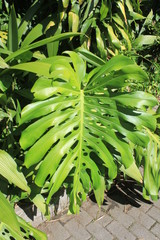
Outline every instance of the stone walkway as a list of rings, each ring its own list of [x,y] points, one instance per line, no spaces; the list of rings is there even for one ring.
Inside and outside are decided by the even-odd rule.
[[[122,184],[121,186],[116,187],[111,190],[105,197],[105,201],[101,208],[99,208],[92,197],[87,199],[83,204],[79,215],[72,215],[62,214],[47,222],[45,222],[38,226],[37,228],[47,233],[48,240],[92,240],[90,239],[99,240],[160,240],[160,199],[154,203],[150,202],[144,201],[138,188],[133,187],[129,188]]]

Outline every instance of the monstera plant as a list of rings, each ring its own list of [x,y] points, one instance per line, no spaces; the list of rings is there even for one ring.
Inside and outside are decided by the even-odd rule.
[[[156,119],[154,115],[147,110],[150,109],[158,103],[155,97],[145,92],[121,92],[122,87],[144,82],[148,80],[145,72],[130,59],[122,55],[115,56],[111,60],[104,62],[91,54],[89,61],[98,67],[90,69],[83,58],[88,59],[81,52],[81,56],[77,53],[69,51],[64,52],[70,56],[58,56],[35,62],[16,65],[12,68],[36,73],[38,78],[34,84],[32,90],[34,94],[34,102],[26,106],[22,111],[20,123],[23,127],[23,131],[20,139],[20,145],[25,151],[25,158],[24,165],[28,168],[34,170],[34,176],[33,180],[36,185],[48,193],[46,201],[48,205],[53,195],[60,189],[63,184],[67,187],[70,194],[70,211],[75,213],[79,211],[80,203],[85,200],[88,193],[93,189],[98,205],[102,204],[106,187],[110,187],[119,172],[122,172],[142,184],[144,180],[139,170],[139,163],[136,162],[134,147],[136,146],[146,150],[150,141],[150,137],[147,130],[153,133],[156,128]],[[152,195],[158,196],[159,185],[156,191]]]

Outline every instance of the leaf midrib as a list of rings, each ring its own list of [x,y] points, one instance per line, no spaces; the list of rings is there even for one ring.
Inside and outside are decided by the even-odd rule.
[[[80,145],[79,160],[79,166],[80,168],[81,156],[82,152],[83,138],[84,121],[84,91],[82,90],[80,90]]]

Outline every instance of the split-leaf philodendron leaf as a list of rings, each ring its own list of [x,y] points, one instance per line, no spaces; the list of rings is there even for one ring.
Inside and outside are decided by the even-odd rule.
[[[70,62],[60,57],[56,57],[56,61],[46,64],[44,72],[48,71],[47,76],[41,76],[40,64],[44,67],[44,62],[39,62],[39,68],[34,67],[37,62],[32,63],[31,70],[27,66],[27,71],[35,72],[39,76],[32,89],[35,96],[35,101],[27,106],[23,109],[20,124],[28,123],[29,125],[22,133],[20,141],[21,146],[26,152],[24,165],[28,168],[35,165],[37,170],[35,182],[39,187],[43,187],[47,180],[49,192],[47,202],[49,203],[53,194],[57,191],[68,178],[71,187],[70,198],[70,208],[71,212],[78,212],[80,203],[86,198],[87,193],[93,189],[97,201],[99,206],[103,201],[104,191],[107,184],[109,187],[117,175],[117,168],[121,169],[126,174],[139,182],[143,181],[142,177],[135,161],[131,143],[145,148],[149,142],[149,138],[143,128],[145,127],[155,131],[156,125],[155,117],[144,111],[147,107],[152,107],[157,104],[157,100],[151,95],[143,92],[121,92],[121,88],[135,82],[140,82],[147,81],[147,76],[145,72],[131,60],[124,56],[116,56],[104,64],[94,69],[88,75],[86,72],[86,64],[78,54],[74,52],[67,52]],[[25,64],[19,64],[13,68],[25,69]]]

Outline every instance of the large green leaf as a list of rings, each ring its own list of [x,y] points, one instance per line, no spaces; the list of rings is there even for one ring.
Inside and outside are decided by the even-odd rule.
[[[126,80],[128,83],[147,81],[147,76],[140,67],[127,57],[121,56],[116,56],[106,63],[94,69],[87,76],[85,63],[77,53],[73,52],[67,52],[72,60],[72,64],[58,56],[49,69],[52,77],[48,79],[48,74],[39,78],[33,87],[32,90],[36,97],[36,101],[28,105],[23,109],[20,124],[29,123],[29,125],[22,133],[20,140],[20,145],[26,152],[24,165],[28,168],[34,165],[38,167],[35,182],[39,187],[43,187],[46,181],[49,181],[49,195],[47,201],[48,204],[52,196],[61,186],[69,175],[72,179],[72,190],[70,196],[71,205],[70,210],[74,212],[78,211],[78,207],[85,198],[89,190],[93,189],[95,194],[96,199],[99,205],[102,203],[105,186],[104,177],[104,171],[107,178],[108,186],[117,175],[117,164],[122,167],[122,171],[142,183],[142,177],[135,163],[133,152],[130,141],[145,148],[150,140],[143,128],[145,126],[151,129],[155,129],[156,123],[154,116],[144,112],[145,107],[149,106],[153,106],[157,104],[157,100],[150,95],[146,95],[142,92],[130,93],[126,94],[116,90],[119,88],[126,85]],[[87,184],[83,178],[89,179]],[[132,70],[136,69],[136,75]],[[43,73],[40,68],[39,73]]]
[[[18,217],[15,213],[14,210],[2,193],[0,191],[0,239],[7,239],[5,240],[12,239],[20,240],[27,239],[34,239],[39,240],[37,239],[45,240],[47,239],[46,234],[34,228],[29,224],[25,222],[22,218]]]
[[[6,224],[15,230],[16,233],[21,235],[20,227],[18,221],[16,217],[16,215],[13,209],[6,198],[4,196],[0,191],[0,222],[2,222]],[[22,237],[18,238],[22,240]]]

